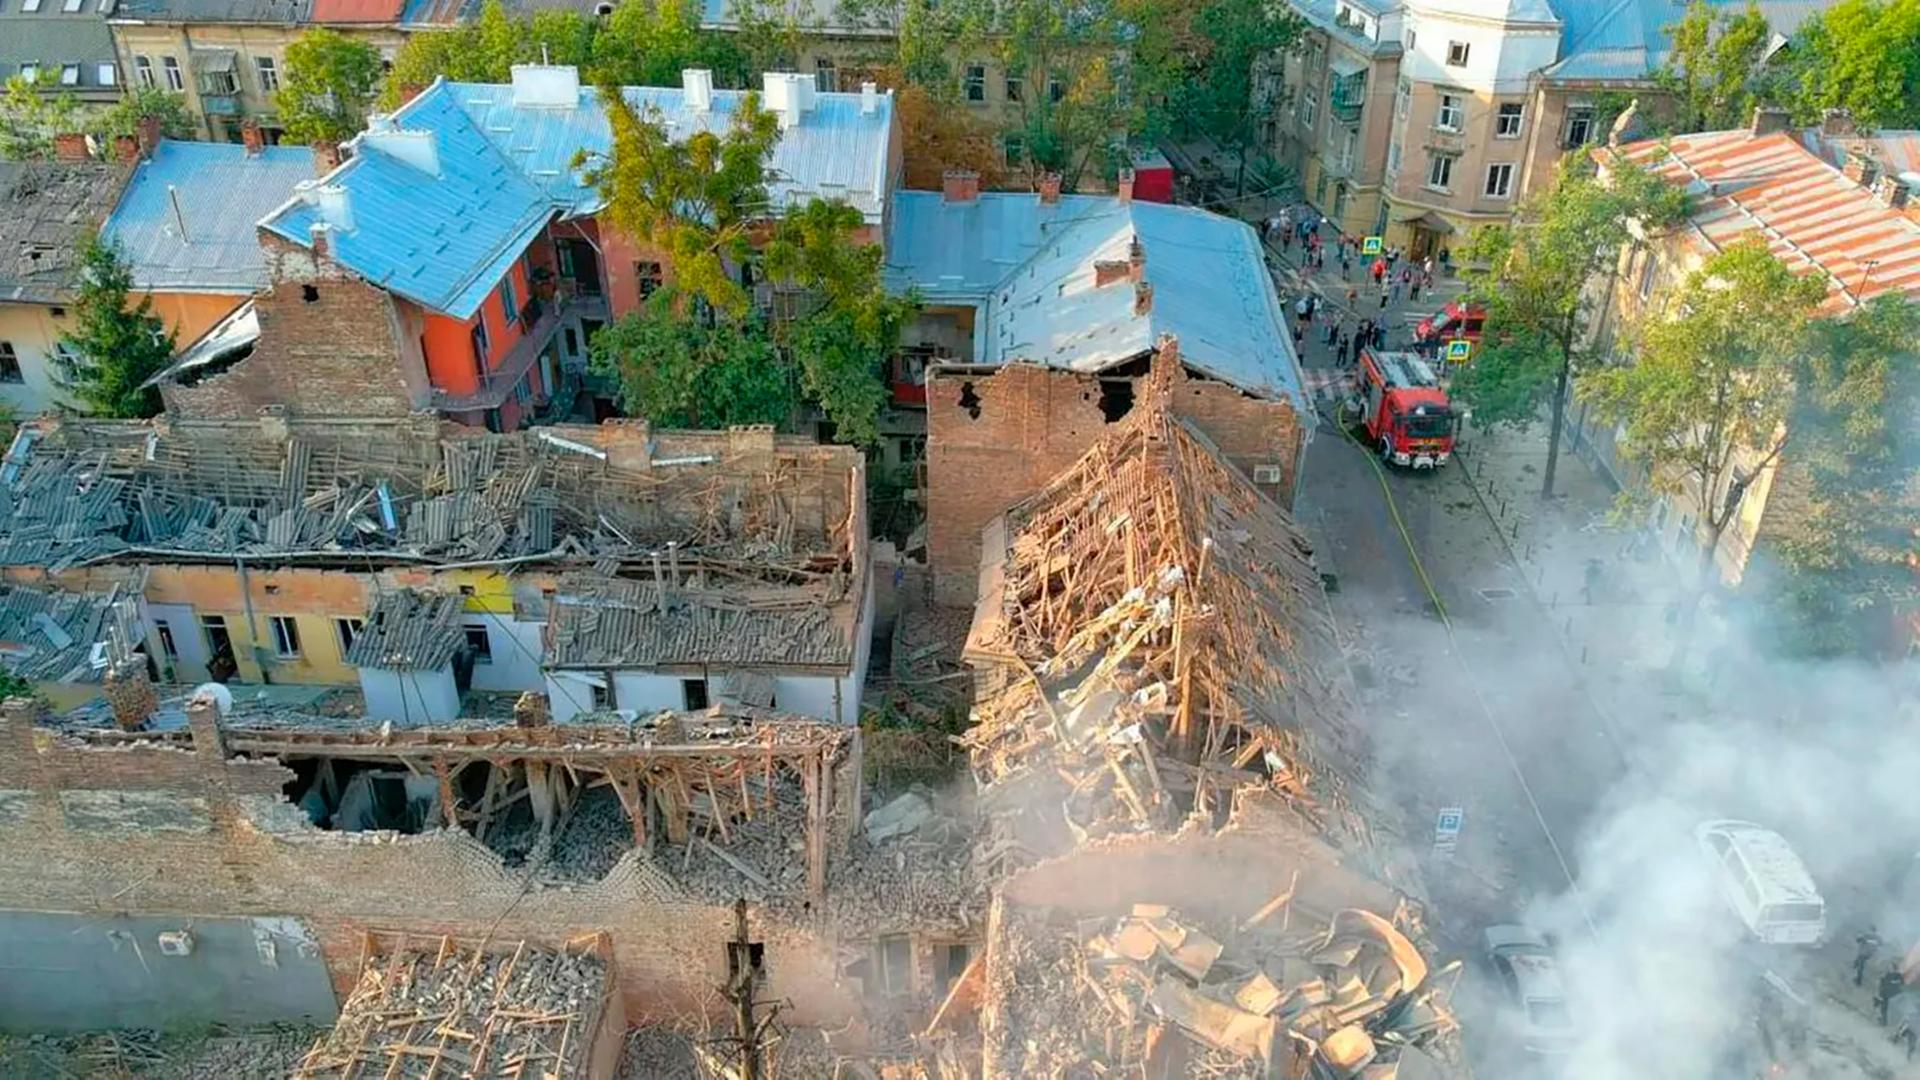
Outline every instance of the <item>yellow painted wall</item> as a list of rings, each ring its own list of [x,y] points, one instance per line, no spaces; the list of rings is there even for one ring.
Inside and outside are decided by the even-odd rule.
[[[53,382],[50,356],[59,340],[71,327],[71,309],[37,304],[0,303],[0,341],[11,346],[22,371],[23,382],[0,382],[0,400],[18,417],[32,416],[54,406],[61,399],[58,389]],[[55,309],[63,311],[62,315],[54,316]]]

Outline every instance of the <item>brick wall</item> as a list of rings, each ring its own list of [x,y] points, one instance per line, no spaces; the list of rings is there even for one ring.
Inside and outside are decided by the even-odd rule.
[[[991,519],[1045,486],[1089,449],[1108,423],[1101,407],[1102,389],[1097,377],[1026,364],[1013,364],[988,374],[938,373],[928,381],[928,490],[929,564],[935,576],[936,601],[944,605],[965,606],[974,602],[982,530]],[[1251,477],[1255,465],[1278,464],[1282,470],[1279,484],[1259,484],[1260,491],[1286,504],[1289,500],[1303,440],[1298,415],[1290,403],[1255,399],[1226,384],[1187,375],[1182,368],[1174,381],[1172,407],[1219,446],[1228,459]]]
[[[401,313],[388,294],[355,278],[330,260],[315,258],[309,250],[263,234],[261,245],[272,269],[272,286],[254,299],[261,335],[253,354],[190,385],[162,385],[163,400],[168,414],[190,419],[237,419],[254,417],[263,406],[281,405],[290,418],[401,416],[424,404],[424,377],[413,380],[419,392],[409,389],[408,369],[418,364],[418,341],[403,336]]]

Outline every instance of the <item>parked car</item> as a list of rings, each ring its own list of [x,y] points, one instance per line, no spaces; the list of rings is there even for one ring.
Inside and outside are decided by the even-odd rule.
[[[1738,820],[1714,820],[1697,825],[1694,833],[1724,899],[1755,939],[1768,944],[1812,945],[1826,937],[1825,903],[1802,861],[1782,836],[1759,825]]]
[[[1514,1026],[1527,1052],[1544,1055],[1562,1054],[1571,1049],[1575,1034],[1554,949],[1546,937],[1519,925],[1497,925],[1486,928],[1484,935],[1488,958],[1514,1006]]]

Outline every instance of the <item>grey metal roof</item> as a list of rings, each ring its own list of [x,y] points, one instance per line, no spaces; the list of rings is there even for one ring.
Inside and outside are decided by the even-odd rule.
[[[1258,396],[1291,399],[1305,410],[1304,381],[1259,239],[1246,223],[1193,208],[1099,196],[1066,196],[1050,206],[1033,194],[988,193],[968,202],[947,202],[939,192],[896,192],[887,266],[888,282],[896,290],[916,289],[928,302],[970,302],[985,310],[976,360],[987,363],[1026,361],[1085,372],[1099,371],[1131,360],[1154,347],[1165,333],[1178,337],[1182,360],[1202,372]],[[1135,292],[1128,280],[1095,287],[1095,262],[1127,259],[1136,239],[1145,251],[1143,279],[1154,290],[1149,312],[1135,315]]]
[[[379,595],[366,615],[348,651],[346,661],[354,666],[399,671],[430,671],[446,667],[465,640],[461,622],[465,602],[460,594],[411,589],[401,589]]]
[[[118,73],[116,67],[111,80],[100,79],[100,66],[117,64],[110,29],[96,9],[71,14],[61,11],[61,0],[44,0],[41,12],[26,13],[19,10],[21,0],[0,0],[0,83],[19,73],[23,65],[36,64],[44,71],[58,72],[63,65],[78,64],[78,82],[58,88],[85,98],[118,96]]]
[[[162,140],[150,159],[139,164],[102,233],[118,244],[131,269],[135,285],[145,289],[250,294],[268,284],[255,221],[288,199],[297,183],[313,177],[313,157],[306,147],[270,146],[251,156],[240,144]]]
[[[78,249],[82,238],[108,215],[124,184],[129,169],[114,162],[0,162],[0,302],[58,303],[70,298],[78,263]]]
[[[307,23],[311,14],[312,0],[121,0],[110,18],[111,22],[246,23],[257,24],[294,25]]]
[[[824,595],[818,603],[778,602],[755,606],[719,591],[578,573],[561,580],[553,600],[545,662],[548,667],[596,670],[690,665],[791,667],[844,667],[853,663],[853,630]]]

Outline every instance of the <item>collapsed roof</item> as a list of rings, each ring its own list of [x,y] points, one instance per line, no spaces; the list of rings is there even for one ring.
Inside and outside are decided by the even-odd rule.
[[[367,614],[346,655],[347,662],[357,667],[402,671],[431,671],[445,667],[465,641],[461,621],[465,601],[459,594],[410,589],[401,589],[380,594]]]
[[[105,676],[112,661],[129,656],[144,637],[138,589],[116,585],[105,593],[38,589],[21,585],[0,585],[0,666],[18,678],[62,682],[97,682]]]
[[[1242,785],[1269,785],[1282,793],[1310,829],[1336,839],[1363,832],[1346,809],[1340,767],[1359,758],[1355,734],[1340,724],[1335,694],[1316,664],[1332,646],[1309,548],[1284,511],[1257,491],[1206,438],[1170,412],[1166,396],[1178,353],[1169,341],[1157,357],[1141,402],[1044,490],[993,522],[985,532],[980,596],[965,655],[978,671],[979,694],[966,740],[987,807],[998,807],[1011,843],[1035,855],[1106,833],[1171,828],[1191,813],[1218,813],[1228,792]]]
[[[79,252],[82,239],[109,214],[124,185],[130,169],[121,163],[91,162],[0,161],[0,302],[61,303],[70,300],[78,284]]]

